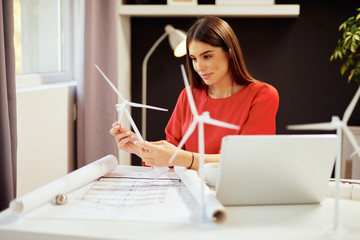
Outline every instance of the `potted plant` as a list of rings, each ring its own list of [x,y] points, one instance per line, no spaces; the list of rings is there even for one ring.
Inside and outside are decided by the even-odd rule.
[[[342,37],[338,40],[338,44],[330,58],[330,62],[336,59],[342,60],[343,62],[340,68],[341,76],[348,72],[347,82],[355,81],[359,87],[343,116],[343,124],[346,124],[358,101],[360,96],[360,8],[357,9],[357,15],[349,18],[339,26],[339,31],[342,31]],[[354,159],[355,155],[359,151],[358,144],[360,137],[360,127],[349,127],[352,133],[348,139],[344,137],[342,146],[342,178],[360,179],[360,171],[358,168],[358,164],[354,163],[354,160],[358,162],[360,158]]]
[[[330,58],[330,62],[336,59],[345,60],[341,66],[340,71],[341,75],[343,75],[347,72],[349,72],[348,79],[348,83],[355,81],[360,86],[360,48],[359,50],[360,44],[360,8],[357,9],[358,14],[349,18],[339,26],[339,31],[343,31],[342,37],[338,40],[338,44]]]

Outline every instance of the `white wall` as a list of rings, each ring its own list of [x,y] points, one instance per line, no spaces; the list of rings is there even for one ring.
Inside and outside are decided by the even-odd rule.
[[[45,85],[35,88],[22,89],[17,91],[17,118],[18,140],[17,187],[17,195],[18,197],[66,174],[74,169],[74,136],[74,119],[76,115],[74,103],[75,85],[72,81],[72,83],[63,84]]]

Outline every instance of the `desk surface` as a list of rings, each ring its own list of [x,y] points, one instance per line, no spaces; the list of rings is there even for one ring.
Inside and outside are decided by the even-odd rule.
[[[297,239],[360,239],[360,201],[340,200],[340,226],[337,234],[330,231],[332,224],[334,199],[327,198],[322,204],[310,205],[266,206],[255,206],[227,207],[228,219],[223,225],[207,224],[185,224],[117,221],[36,219],[28,219],[24,217],[15,216],[7,209],[0,214],[0,236],[1,240],[10,239],[126,239],[217,239]]]
[[[226,207],[228,218],[223,224],[219,225],[212,223],[201,224],[187,223],[173,223],[143,222],[112,220],[76,220],[49,218],[30,218],[25,215],[15,215],[8,209],[0,213],[0,239],[34,239],[38,240],[67,239],[143,239],[170,240],[179,239],[183,240],[192,239],[267,239],[287,239],[322,239],[360,239],[360,201],[340,199],[339,218],[339,228],[337,232],[332,231],[334,212],[334,198],[326,198],[321,204],[301,205],[253,206]]]

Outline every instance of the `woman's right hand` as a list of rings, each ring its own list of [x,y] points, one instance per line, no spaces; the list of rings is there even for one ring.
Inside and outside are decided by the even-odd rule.
[[[136,155],[140,156],[141,150],[139,147],[134,144],[135,141],[139,141],[135,133],[132,132],[127,129],[122,127],[120,123],[118,121],[114,123],[113,123],[112,127],[109,131],[111,135],[113,135],[117,143],[118,148],[122,150],[127,152],[136,154]]]

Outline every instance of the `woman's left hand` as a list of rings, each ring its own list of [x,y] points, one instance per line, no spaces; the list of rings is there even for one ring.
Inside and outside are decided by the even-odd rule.
[[[164,140],[160,141],[154,142],[143,142],[137,141],[136,144],[138,146],[142,149],[140,155],[140,156],[147,166],[156,167],[161,167],[170,166],[169,161],[173,154],[176,150],[178,148],[172,144]],[[172,163],[171,166],[173,165]]]

